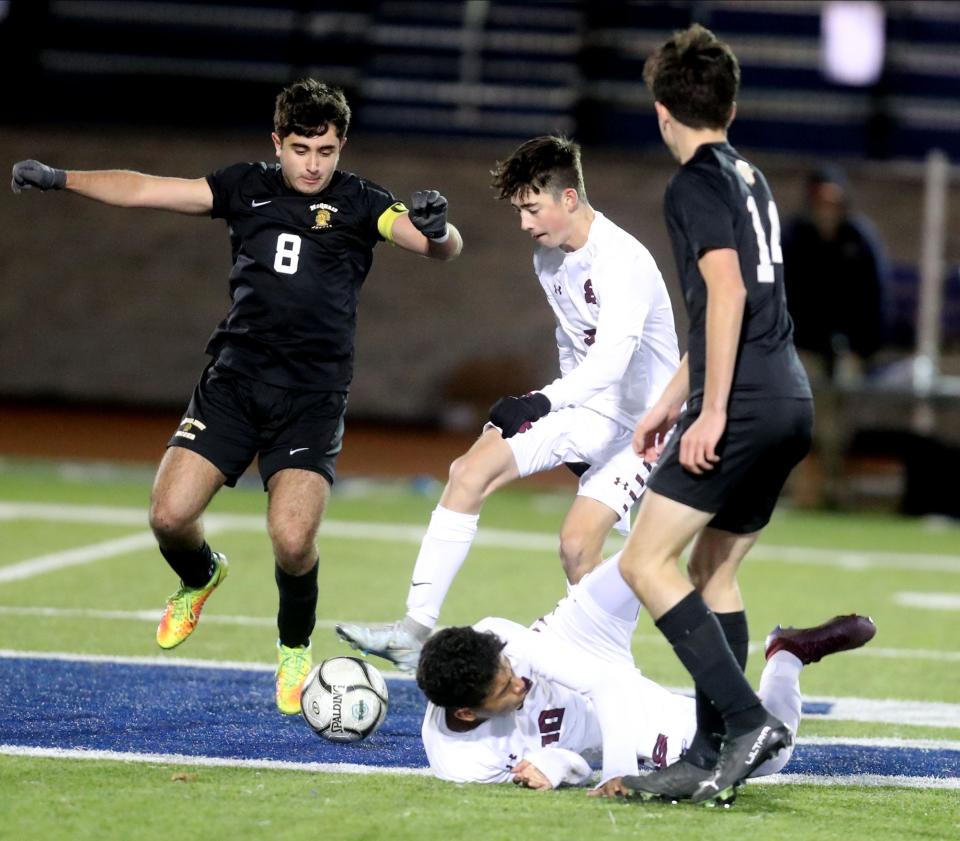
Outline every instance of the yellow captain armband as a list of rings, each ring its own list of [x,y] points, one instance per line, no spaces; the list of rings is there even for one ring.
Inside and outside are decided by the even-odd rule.
[[[385,210],[378,219],[377,225],[378,231],[383,238],[387,241],[393,243],[392,232],[393,225],[398,217],[408,212],[407,208],[402,201],[397,201]]]

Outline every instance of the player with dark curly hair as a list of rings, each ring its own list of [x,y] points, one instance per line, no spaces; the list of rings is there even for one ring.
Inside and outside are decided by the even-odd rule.
[[[640,604],[619,573],[616,558],[611,558],[586,576],[554,610],[527,628],[505,619],[487,618],[470,627],[442,628],[424,643],[416,680],[429,701],[421,731],[431,770],[438,778],[455,782],[514,783],[538,790],[586,783],[594,776],[589,763],[602,760],[601,785],[592,794],[629,793],[644,778],[637,774],[641,764],[650,770],[677,764],[697,729],[696,701],[688,695],[672,692],[643,677],[634,665],[631,644]],[[830,654],[858,648],[874,637],[875,627],[868,617],[846,614],[812,628],[775,628],[765,642],[766,663],[759,684],[759,696],[796,732],[801,718],[800,674],[804,666]],[[787,749],[753,771],[753,777],[773,773],[784,766],[792,753]],[[734,791],[719,800],[727,806],[733,801]]]
[[[227,558],[206,544],[201,514],[222,486],[233,486],[255,457],[268,497],[267,525],[273,548],[279,597],[276,701],[281,713],[300,714],[299,690],[311,664],[310,642],[318,593],[318,554],[314,539],[332,486],[344,431],[343,419],[352,375],[358,294],[371,266],[374,246],[385,240],[418,255],[443,260],[455,258],[463,245],[458,231],[446,222],[447,202],[435,189],[415,193],[410,211],[383,187],[337,167],[350,123],[350,110],[342,91],[313,79],[300,79],[277,96],[272,137],[277,163],[238,163],[199,179],[168,178],[121,170],[85,171],[56,169],[30,159],[13,165],[12,191],[64,189],[114,206],[153,208],[226,220],[235,261],[230,276],[231,308],[208,342],[209,362],[159,467],[151,498],[150,523],[162,554],[181,581],[178,590],[169,598],[157,631],[157,642],[165,650],[179,645],[194,631],[204,603],[228,573]]]
[[[417,684],[431,702],[444,707],[478,707],[485,701],[501,669],[501,654],[505,644],[493,632],[481,633],[469,628],[447,628],[437,633],[425,642],[417,672]]]

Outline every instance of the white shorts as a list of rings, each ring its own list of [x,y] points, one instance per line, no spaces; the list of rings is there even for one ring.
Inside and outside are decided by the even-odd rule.
[[[609,558],[570,589],[568,596],[560,601],[554,610],[529,626],[544,636],[604,662],[628,667],[624,674],[633,704],[623,712],[623,737],[634,741],[638,756],[646,766],[661,766],[674,763],[693,740],[696,730],[696,705],[693,697],[672,692],[642,675],[634,662],[630,644],[638,620],[628,621],[609,614],[598,605],[592,593],[594,586],[609,587],[600,579],[607,574],[619,575],[616,558]]]
[[[632,430],[586,407],[571,407],[550,413],[532,424],[529,429],[506,440],[512,451],[521,477],[552,469],[566,463],[584,463],[591,465],[580,478],[577,494],[599,501],[615,512],[619,518],[615,529],[626,536],[630,528],[630,511],[644,490],[652,466],[631,450]]]

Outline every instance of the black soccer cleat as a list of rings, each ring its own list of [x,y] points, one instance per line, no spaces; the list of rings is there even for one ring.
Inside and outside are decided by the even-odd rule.
[[[636,776],[630,775],[622,777],[623,785],[632,791],[639,800],[659,800],[667,802],[689,799],[701,783],[714,777],[714,769],[703,769],[681,757],[678,761],[669,766]]]
[[[793,735],[789,728],[779,719],[767,712],[765,720],[759,727],[737,737],[725,737],[721,746],[719,760],[711,778],[702,782],[690,798],[695,804],[714,800],[747,778],[758,766],[781,750],[793,744]]]
[[[768,661],[777,651],[784,650],[796,656],[804,665],[816,662],[830,654],[859,648],[871,640],[876,632],[876,627],[871,618],[854,614],[835,617],[820,625],[810,628],[784,628],[778,625],[767,638],[765,644],[765,656]]]

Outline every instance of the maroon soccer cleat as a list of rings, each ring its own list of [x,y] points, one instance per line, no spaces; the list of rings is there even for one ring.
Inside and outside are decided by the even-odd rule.
[[[784,650],[796,656],[804,664],[813,663],[830,654],[859,648],[871,640],[876,632],[876,627],[871,618],[855,614],[836,616],[821,625],[810,628],[797,628],[777,626],[765,640],[765,656],[768,661],[777,651]]]

